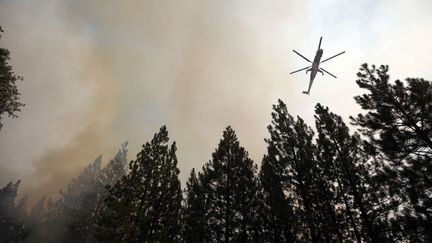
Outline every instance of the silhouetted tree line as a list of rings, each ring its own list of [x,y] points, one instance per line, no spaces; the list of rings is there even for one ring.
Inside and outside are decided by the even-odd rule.
[[[198,171],[192,169],[183,194],[178,177],[176,143],[170,143],[166,127],[162,127],[126,167],[126,143],[106,166],[102,167],[100,156],[82,172],[56,200],[43,198],[27,213],[25,209],[25,198],[17,202],[16,195],[20,182],[10,183],[0,190],[0,242],[295,242],[432,242],[432,83],[419,78],[389,83],[388,66],[375,67],[364,64],[360,68],[357,83],[366,93],[354,98],[364,112],[350,119],[351,124],[359,129],[352,134],[343,119],[321,104],[315,105],[315,131],[300,118],[290,115],[285,104],[280,100],[273,107],[272,120],[268,128],[267,151],[262,160],[260,170],[240,144],[233,128],[227,127],[223,132],[223,136],[209,161]]]

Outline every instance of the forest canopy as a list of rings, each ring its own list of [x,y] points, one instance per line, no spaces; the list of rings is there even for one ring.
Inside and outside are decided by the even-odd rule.
[[[60,195],[58,199],[43,198],[27,211],[25,198],[17,199],[20,181],[11,182],[0,189],[0,242],[239,242],[432,242],[432,82],[419,78],[389,81],[389,67],[363,64],[359,69],[357,83],[364,93],[354,98],[363,111],[350,117],[350,125],[328,107],[319,103],[315,107],[315,124],[314,129],[300,117],[292,117],[282,99],[273,105],[266,143],[267,151],[259,165],[250,158],[247,150],[241,144],[233,128],[229,126],[223,131],[220,142],[203,167],[193,169],[183,191],[180,186],[176,142],[170,142],[167,128],[163,125],[150,141],[146,142],[135,158],[127,163],[127,144],[123,144],[113,159],[104,164],[100,156],[80,173]]]

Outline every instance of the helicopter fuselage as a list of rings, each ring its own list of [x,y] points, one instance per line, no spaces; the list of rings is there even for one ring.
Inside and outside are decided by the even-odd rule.
[[[314,60],[312,64],[312,67],[305,72],[311,71],[310,78],[310,82],[312,82],[316,76],[317,72],[321,71],[319,69],[320,60],[323,54],[323,49],[318,49],[315,56]]]

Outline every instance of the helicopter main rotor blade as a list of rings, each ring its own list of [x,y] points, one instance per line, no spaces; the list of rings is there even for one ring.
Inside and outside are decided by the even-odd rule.
[[[293,52],[294,52],[298,55],[300,56],[307,61],[311,63],[311,61],[296,51],[294,49]]]
[[[291,74],[307,69],[311,67],[310,66],[303,68],[292,72],[289,74]]]
[[[318,49],[320,49],[321,41],[322,41],[322,37],[320,37],[320,39]]]
[[[331,59],[345,53],[345,51],[344,51],[340,53],[335,55],[320,62],[321,63],[322,63]]]
[[[318,68],[321,70],[325,72],[335,78],[337,78],[337,77],[329,72],[322,68]]]

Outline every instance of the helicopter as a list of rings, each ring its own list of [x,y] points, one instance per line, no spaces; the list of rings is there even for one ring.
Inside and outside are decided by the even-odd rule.
[[[319,72],[323,75],[324,75],[323,71],[324,72],[335,78],[337,78],[336,76],[327,71],[321,67],[320,68],[320,64],[345,53],[345,51],[330,57],[322,61],[320,61],[321,58],[323,54],[323,49],[320,48],[322,40],[322,37],[320,37],[318,49],[316,52],[315,58],[314,58],[313,62],[312,62],[308,59],[295,50],[292,51],[307,61],[313,65],[307,67],[296,70],[289,74],[293,74],[301,71],[306,70],[306,75],[310,70],[310,81],[309,86],[307,91],[303,91],[303,94],[305,94],[309,95],[311,87],[315,78],[317,73]]]

